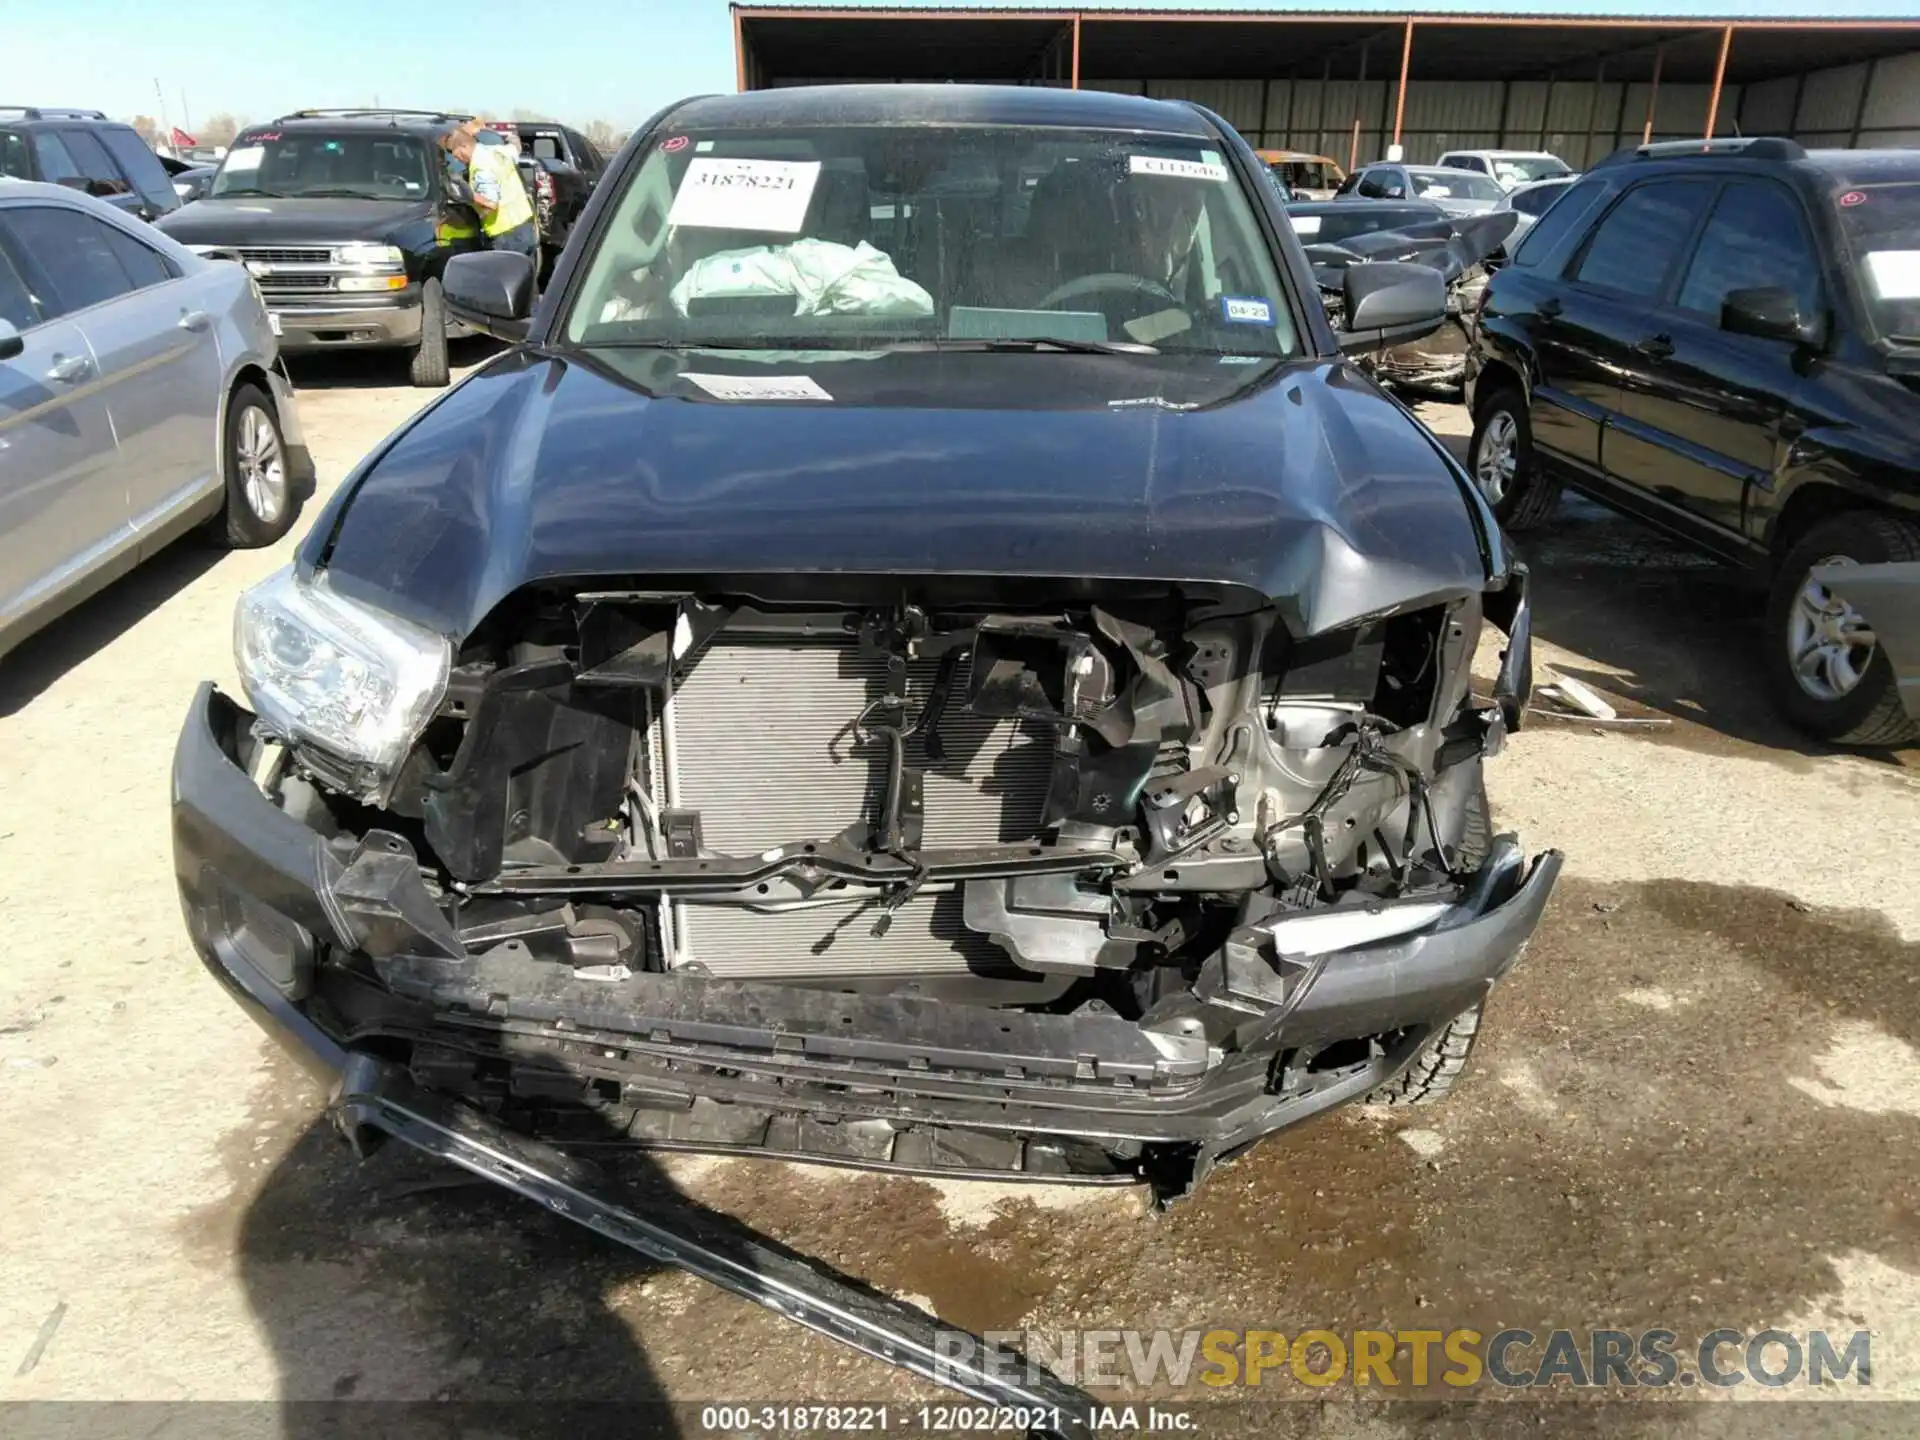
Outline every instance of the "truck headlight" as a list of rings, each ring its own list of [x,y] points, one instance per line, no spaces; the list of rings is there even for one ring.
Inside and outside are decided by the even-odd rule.
[[[244,593],[235,611],[235,658],[247,697],[266,729],[291,742],[312,746],[344,763],[350,788],[366,803],[383,803],[400,766],[445,693],[452,649],[447,637],[334,592],[323,573],[304,583],[289,566]]]
[[[398,268],[404,266],[404,255],[397,246],[367,242],[350,242],[333,247],[333,262],[337,264],[371,268]]]

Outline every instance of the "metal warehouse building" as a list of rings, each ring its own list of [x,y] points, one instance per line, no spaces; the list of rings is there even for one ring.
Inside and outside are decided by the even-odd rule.
[[[1351,167],[1382,157],[1396,141],[1414,163],[1456,148],[1549,148],[1578,169],[1625,143],[1715,135],[1787,135],[1811,146],[1920,145],[1920,21],[1827,18],[1726,20],[1461,14],[967,8],[896,10],[735,4],[733,18],[739,88],[863,81],[971,81],[1055,85],[1191,99],[1216,110],[1258,146],[1326,153]]]

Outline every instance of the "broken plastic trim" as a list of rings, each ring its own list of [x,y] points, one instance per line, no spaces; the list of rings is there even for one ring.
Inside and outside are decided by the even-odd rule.
[[[669,1210],[644,1218],[614,1199],[589,1167],[489,1120],[473,1109],[422,1090],[399,1068],[361,1052],[349,1055],[332,1103],[336,1122],[357,1146],[364,1148],[368,1128],[393,1137],[523,1196],[654,1261],[679,1268],[847,1346],[983,1402],[1059,1414],[1060,1426],[1028,1433],[1075,1438],[1089,1434],[1093,1399],[1028,1361],[946,1326],[924,1311],[817,1268],[794,1253]],[[941,1345],[942,1336],[970,1340],[972,1345]]]

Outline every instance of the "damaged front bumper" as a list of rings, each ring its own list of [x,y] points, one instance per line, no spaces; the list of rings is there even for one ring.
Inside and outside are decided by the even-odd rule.
[[[267,798],[247,771],[255,751],[251,715],[207,685],[198,693],[177,750],[172,786],[176,868],[188,929],[207,966],[258,1019],[313,1067],[338,1073],[357,1047],[409,1055],[415,1081],[467,1096],[488,1064],[513,1071],[496,1108],[591,1106],[597,1097],[617,1097],[617,1138],[643,1145],[748,1153],[953,1175],[1123,1181],[1151,1178],[1151,1155],[1180,1156],[1181,1190],[1260,1137],[1378,1087],[1410,1061],[1435,1030],[1478,1003],[1518,957],[1544,910],[1561,862],[1551,851],[1528,866],[1511,837],[1501,837],[1465,885],[1379,941],[1328,948],[1291,939],[1287,921],[1240,928],[1200,967],[1190,1012],[1151,1027],[1108,1013],[1026,1013],[925,999],[646,972],[591,978],[502,947],[468,954],[426,897],[403,841],[334,845]],[[1395,929],[1391,914],[1348,910],[1381,934]],[[1132,1171],[1112,1159],[1145,1156]]]

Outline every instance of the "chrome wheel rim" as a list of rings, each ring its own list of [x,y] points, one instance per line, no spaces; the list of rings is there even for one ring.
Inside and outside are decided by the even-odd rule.
[[[1484,497],[1490,505],[1498,505],[1511,490],[1518,463],[1518,426],[1509,411],[1501,409],[1494,412],[1483,431],[1475,463],[1475,477]]]
[[[285,464],[282,443],[272,419],[259,406],[248,406],[241,415],[236,442],[236,461],[246,502],[252,513],[263,522],[276,522],[284,510],[287,495]]]
[[[1795,680],[1806,694],[1820,701],[1840,700],[1858,688],[1872,659],[1877,641],[1869,623],[1846,601],[1812,577],[1811,570],[1830,565],[1850,565],[1856,562],[1845,556],[1829,556],[1810,568],[1789,612],[1786,641],[1789,659]]]

